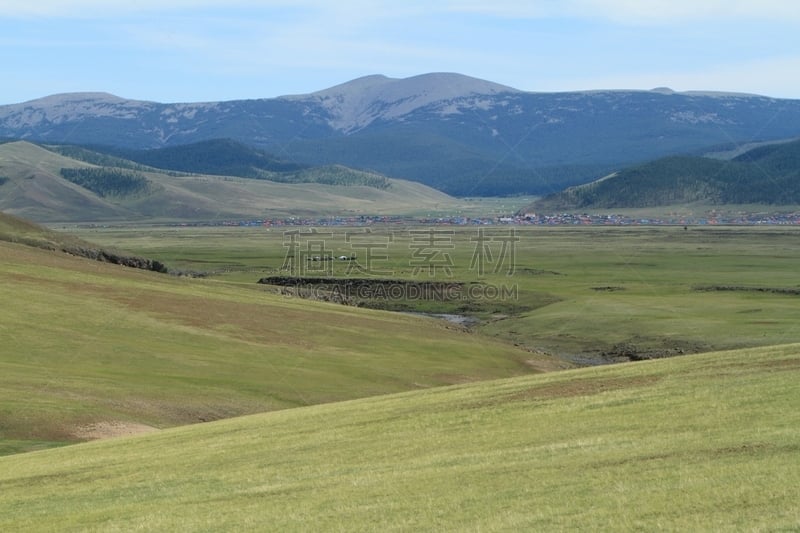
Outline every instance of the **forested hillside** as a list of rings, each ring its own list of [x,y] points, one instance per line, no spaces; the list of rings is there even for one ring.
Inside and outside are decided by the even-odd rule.
[[[751,204],[784,205],[800,204],[800,141],[758,147],[729,161],[702,157],[682,156],[668,157],[625,169],[588,184],[571,188],[538,201],[533,207],[543,209],[596,207],[594,208],[626,208],[649,207],[693,203],[714,205],[731,204]]]

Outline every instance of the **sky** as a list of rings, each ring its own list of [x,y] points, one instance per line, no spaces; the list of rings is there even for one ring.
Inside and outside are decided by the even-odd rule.
[[[0,105],[26,101],[56,93],[85,91],[110,93],[127,98],[163,102],[191,102],[262,98],[309,93],[373,73],[400,78],[431,72],[457,72],[524,90],[541,92],[604,89],[642,89],[707,90],[761,94],[781,98],[800,98],[800,3],[796,0],[440,0],[369,1],[277,0],[0,0],[0,58],[4,67],[0,85]]]

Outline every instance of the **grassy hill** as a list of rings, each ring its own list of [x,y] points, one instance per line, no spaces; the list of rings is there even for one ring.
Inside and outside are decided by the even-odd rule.
[[[57,524],[60,530],[369,530],[392,531],[449,530],[467,531],[640,530],[795,530],[800,524],[800,389],[800,345],[789,345],[586,369],[450,387],[284,411],[174,429],[143,436],[91,443],[0,459],[0,528],[7,530],[41,530]]]
[[[101,247],[66,233],[56,232],[17,217],[0,212],[0,242],[17,243],[46,250],[62,252],[72,255],[109,263],[158,272],[166,272],[166,266],[159,261],[129,254],[107,246]]]
[[[247,145],[228,139],[216,139],[185,145],[147,150],[128,150],[111,147],[98,147],[92,150],[78,146],[60,145],[49,147],[59,153],[91,163],[118,166],[140,170],[147,166],[150,170],[163,169],[180,172],[228,176],[267,180],[280,183],[317,183],[344,186],[367,186],[385,190],[391,187],[391,180],[385,176],[377,173],[352,169],[341,165],[326,165],[315,167],[279,159],[272,155]]]
[[[223,176],[181,174],[120,162],[113,158],[91,159],[94,163],[73,159],[27,142],[10,142],[0,146],[0,210],[40,222],[139,220],[216,220],[297,216],[412,213],[436,211],[461,205],[455,199],[422,184],[386,178],[368,173],[345,172],[341,167],[303,170],[282,175],[288,183]],[[86,153],[81,151],[80,158],[87,159]]]
[[[27,142],[11,142],[0,145],[0,175],[4,178],[0,184],[0,211],[18,215],[37,221],[52,220],[95,220],[119,218],[135,218],[135,213],[123,206],[102,198],[91,191],[63,178],[60,173],[62,168],[73,168],[78,169],[91,168],[91,165],[64,157]]]
[[[260,287],[174,277],[99,262],[11,242],[0,242],[0,300],[7,303],[0,310],[0,455],[89,438],[97,424],[126,427],[130,424],[161,428],[283,408],[334,401],[480,379],[525,374],[547,367],[549,360],[505,343],[466,333],[435,320],[287,298]],[[2,218],[26,233],[31,227],[12,219]]]
[[[676,156],[660,159],[620,171],[588,184],[570,188],[534,203],[533,209],[614,208],[639,208],[693,203],[707,205],[744,204],[789,205],[800,204],[800,141],[757,147],[729,161],[702,157]]]
[[[18,242],[32,246],[48,249],[56,249],[62,246],[67,246],[75,244],[85,243],[86,242],[64,233],[49,230],[39,225],[17,217],[0,212],[0,241],[13,242]]]

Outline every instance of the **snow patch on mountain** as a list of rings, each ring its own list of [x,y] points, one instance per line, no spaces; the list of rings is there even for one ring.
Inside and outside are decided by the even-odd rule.
[[[126,99],[108,93],[98,92],[73,93],[57,94],[17,104],[0,106],[0,121],[5,128],[31,128],[46,124],[62,124],[86,119],[109,118],[132,120],[141,119],[141,115],[158,110],[168,123],[175,123],[178,119],[193,120],[198,111],[215,107],[217,103],[164,104],[153,102]]]
[[[57,94],[34,100],[0,107],[0,119],[5,127],[20,128],[33,127],[45,123],[58,124],[77,120],[88,117],[111,117],[127,119],[136,119],[142,111],[154,105],[153,103],[128,100],[106,93],[90,93],[79,93]]]

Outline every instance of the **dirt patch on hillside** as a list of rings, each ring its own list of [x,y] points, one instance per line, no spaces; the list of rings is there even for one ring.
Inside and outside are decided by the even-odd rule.
[[[72,436],[78,439],[85,440],[95,440],[144,434],[158,431],[158,429],[148,425],[132,422],[110,421],[103,421],[77,427],[72,430]]]

